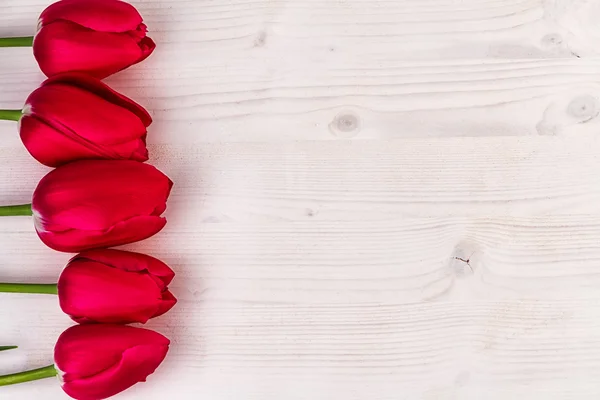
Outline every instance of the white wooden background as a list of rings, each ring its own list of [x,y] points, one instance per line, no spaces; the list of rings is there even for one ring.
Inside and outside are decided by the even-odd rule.
[[[150,381],[127,392],[118,399],[295,400],[502,399],[599,399],[600,391],[600,0],[135,0],[159,46],[148,61],[108,79],[109,84],[147,106],[156,120],[150,131],[151,161],[175,180],[166,229],[153,239],[125,248],[144,251],[169,263],[179,274],[172,287],[181,303],[169,314],[148,324],[174,341],[168,359]],[[20,350],[0,353],[0,374],[49,364],[55,338],[70,324],[52,297],[1,295],[0,344],[20,344]],[[36,238],[30,219],[21,217],[0,220],[0,279],[8,281],[53,282],[69,256],[46,249]],[[45,169],[32,161],[20,143],[14,122],[0,122],[0,201],[4,204],[26,202]],[[42,79],[29,49],[0,49],[0,108],[17,108]],[[0,34],[4,36],[30,35],[47,0],[0,0]],[[0,399],[66,399],[53,379],[0,390]]]

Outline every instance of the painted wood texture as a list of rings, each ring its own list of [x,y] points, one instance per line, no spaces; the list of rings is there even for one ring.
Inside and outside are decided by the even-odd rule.
[[[597,399],[600,395],[600,146],[600,2],[592,0],[351,0],[343,1],[269,0],[135,1],[159,47],[148,61],[107,79],[109,84],[145,105],[155,118],[149,137],[152,162],[175,180],[165,230],[150,240],[124,247],[162,258],[179,272],[172,289],[181,301],[171,313],[148,324],[174,341],[167,361],[149,380],[118,397],[125,399],[331,400],[564,398]],[[0,354],[0,374],[51,364],[53,342],[70,323],[51,297],[0,294],[0,345],[19,344],[21,349]],[[39,242],[27,217],[0,220],[0,278],[7,281],[54,282],[70,255],[53,252]],[[20,143],[14,122],[0,122],[0,201],[4,204],[25,202],[47,169],[34,163]],[[0,108],[17,108],[42,79],[29,49],[0,49]],[[0,37],[32,34],[46,0],[3,0],[0,4]],[[66,399],[54,380],[0,389],[0,399]]]

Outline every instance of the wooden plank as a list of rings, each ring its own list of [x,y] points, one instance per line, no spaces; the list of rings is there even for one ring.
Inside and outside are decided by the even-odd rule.
[[[193,147],[169,145],[151,147],[151,161],[177,182],[169,203],[176,217],[195,222],[303,220],[379,220],[403,216],[520,216],[598,213],[600,179],[594,171],[600,169],[599,142],[595,136],[587,135],[574,138],[537,137],[525,138],[467,138],[379,141],[208,144]],[[46,170],[32,162],[17,142],[9,147],[0,148],[0,188],[5,204],[27,202],[36,184]]]
[[[395,1],[388,0],[332,2],[297,0],[231,0],[191,1],[131,0],[133,4],[140,10],[152,33],[167,48],[186,47],[188,51],[209,52],[213,57],[225,52],[252,47],[259,48],[281,47],[287,56],[308,58],[322,56],[321,52],[343,52],[370,56],[390,53],[390,48],[405,59],[540,58],[561,56],[572,57],[574,51],[578,56],[598,55],[595,18],[600,11],[594,2],[571,0],[492,0],[488,1],[468,0],[458,4],[452,0],[421,1],[417,0]],[[32,34],[40,11],[48,4],[48,0],[5,0],[1,6],[0,22],[3,30],[14,35]],[[305,51],[295,54],[290,50],[289,45]],[[200,61],[190,57],[189,61]]]
[[[381,221],[267,223],[263,224],[214,223],[196,226],[193,220],[171,220],[166,230],[155,237],[127,248],[151,253],[171,263],[178,270],[180,279],[173,284],[189,302],[201,294],[203,300],[239,301],[305,304],[322,303],[382,303],[404,304],[470,298],[483,300],[524,299],[552,300],[561,299],[600,299],[597,287],[600,282],[598,237],[600,218],[588,215],[527,218],[424,218]],[[2,279],[53,282],[71,255],[51,251],[40,244],[28,218],[9,218],[0,227],[6,252],[2,256]]]
[[[132,70],[107,81],[117,89],[143,103],[153,114],[156,122],[150,129],[151,139],[157,143],[205,142],[367,139],[390,139],[408,137],[471,136],[512,136],[584,134],[596,132],[600,123],[597,117],[600,110],[599,62],[595,59],[514,61],[491,62],[476,60],[469,63],[403,63],[393,59],[384,61],[374,60],[361,66],[349,66],[343,58],[334,58],[325,64],[317,63],[310,65],[299,63],[294,67],[266,65],[261,55],[248,52],[234,58],[169,70],[168,64],[175,54],[166,54],[153,69],[144,69],[142,77]],[[42,79],[29,52],[20,49],[12,51],[18,55],[0,77],[0,83],[4,89],[0,107],[20,108],[29,93]],[[15,74],[18,65],[28,65],[25,71]]]
[[[553,301],[525,300],[492,302],[471,299],[463,301],[405,305],[354,304],[338,305],[322,304],[307,306],[289,303],[223,302],[206,301],[190,303],[186,300],[156,328],[174,338],[174,344],[166,364],[144,385],[139,386],[123,395],[124,399],[146,398],[157,399],[174,390],[179,398],[196,398],[231,399],[243,397],[248,399],[305,398],[325,399],[334,398],[367,399],[484,397],[501,400],[510,395],[537,395],[550,398],[594,398],[600,393],[595,373],[600,359],[598,343],[598,301]],[[26,350],[45,361],[50,359],[48,348],[54,337],[59,320],[45,316],[36,321],[2,309],[1,317],[28,324],[30,329],[18,331]],[[50,380],[31,385],[21,385],[3,389],[0,398],[24,398],[45,393],[51,398],[61,398],[57,384]],[[35,316],[48,301],[20,299],[20,312]],[[22,365],[28,365],[23,352],[12,354],[12,362],[19,357]],[[33,333],[40,330],[46,332],[48,337]]]

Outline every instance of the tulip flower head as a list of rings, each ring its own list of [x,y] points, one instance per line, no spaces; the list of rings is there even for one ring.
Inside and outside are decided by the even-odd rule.
[[[165,358],[171,341],[159,333],[149,330],[120,325],[99,324],[101,325],[79,325],[69,328],[59,338],[54,349],[55,366],[61,379],[63,390],[70,396],[79,400],[97,400],[107,398],[125,390],[139,382],[144,382],[149,375],[153,373]]]
[[[61,0],[47,7],[40,16],[38,23],[38,30],[33,42],[33,51],[41,70],[49,77],[64,72],[83,72],[101,79],[146,59],[155,50],[155,43],[146,35],[147,29],[140,14],[131,4],[118,0]]]
[[[54,350],[54,364],[32,370],[0,376],[0,386],[10,385],[58,376],[63,390],[71,397],[78,400],[101,400],[115,395],[144,380],[155,371],[167,355],[170,343],[169,339],[158,333],[150,330],[121,325],[103,324],[93,324],[91,325],[76,325],[63,332],[57,341]],[[0,349],[7,350],[17,348],[14,346],[7,346]]]
[[[36,230],[41,240],[48,246],[58,251],[75,252],[96,248],[116,246],[145,239],[159,232],[166,225],[166,219],[160,215],[166,210],[166,202],[172,186],[171,180],[153,166],[129,160],[84,160],[66,164],[48,173],[40,182],[34,192],[31,206]]]
[[[43,164],[53,168],[69,162],[84,159],[126,159],[143,162],[148,159],[146,144],[147,128],[153,120],[145,109],[130,99],[116,92],[100,81],[87,75],[70,73],[55,76],[47,80],[27,98],[19,124],[19,129],[22,142],[33,157]]]
[[[167,287],[176,274],[169,267],[158,259],[143,254],[110,249],[98,249],[84,252],[71,259],[58,280],[58,295],[62,310],[78,323],[145,323],[150,319],[164,314],[175,305],[176,300]]]

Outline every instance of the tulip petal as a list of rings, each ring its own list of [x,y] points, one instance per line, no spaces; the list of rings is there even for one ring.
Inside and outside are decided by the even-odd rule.
[[[177,301],[177,300],[170,291],[167,290],[162,293],[162,301],[159,302],[159,307],[158,309],[152,317],[152,318],[160,316],[164,314],[174,307],[176,305]]]
[[[60,20],[44,26],[35,37],[33,47],[35,57],[45,75],[50,76],[65,72],[80,71],[101,79],[139,62],[146,58],[154,49],[152,41],[139,40],[131,35],[108,32],[101,32],[88,29],[67,21]]]
[[[128,110],[134,114],[141,120],[146,128],[152,123],[152,118],[146,109],[131,99],[115,91],[110,87],[99,80],[86,74],[80,73],[66,73],[56,75],[43,82],[41,86],[47,86],[60,84],[77,87],[85,91],[90,92],[110,103]]]
[[[25,115],[21,118],[20,125],[20,136],[23,143],[32,156],[37,160],[43,164],[51,167],[55,167],[70,161],[79,159],[96,158],[107,155],[96,150],[96,146],[86,146],[86,142],[66,136],[37,118]]]
[[[37,230],[38,235],[44,244],[53,249],[59,251],[73,253],[96,248],[116,246],[146,239],[154,235],[164,228],[167,222],[165,218],[150,216],[138,216],[118,223],[109,229],[104,231],[82,230],[71,229],[66,231],[58,232],[52,232]]]
[[[20,136],[23,143],[31,155],[39,162],[50,167],[57,167],[69,162],[85,159],[117,159],[132,160],[143,162],[148,160],[148,153],[145,143],[145,135],[141,138],[122,143],[112,144],[107,148],[89,141],[77,135],[66,129],[64,133],[33,116],[24,115],[20,121]]]
[[[156,45],[154,41],[149,37],[145,37],[138,42],[138,46],[140,47],[142,54],[141,58],[137,60],[138,63],[144,60],[150,56],[153,52],[156,47]]]
[[[82,260],[87,260],[97,262],[109,266],[131,272],[148,272],[149,275],[158,277],[160,280],[160,287],[165,287],[171,282],[175,275],[174,271],[163,262],[155,258],[145,254],[113,249],[96,249],[83,252],[72,258],[70,262]]]
[[[63,379],[72,380],[94,375],[103,371],[118,363],[121,357],[122,352],[143,342],[136,341],[132,336],[136,331],[116,329],[115,325],[97,325],[95,326],[72,326],[62,333],[56,343],[54,355],[56,366],[63,374]],[[116,337],[120,333],[120,337]]]
[[[40,19],[44,25],[61,20],[71,21],[84,27],[98,31],[111,32],[124,32],[134,30],[142,23],[142,18],[138,11],[131,5],[125,2],[117,0],[63,0],[55,3],[46,8],[41,14]]]
[[[111,145],[138,140],[146,134],[146,128],[137,115],[122,107],[104,100],[93,93],[76,87],[58,83],[43,86],[37,89],[28,97],[27,102],[31,109],[30,113],[58,131],[69,137],[82,143],[87,142],[90,147],[95,146],[98,152],[112,152]]]
[[[166,356],[168,351],[168,346],[147,346],[141,345],[124,351],[123,356],[119,363],[102,372],[87,378],[80,379],[69,382],[65,381],[62,388],[71,397],[81,400],[94,400],[105,399],[121,392],[140,382],[145,382],[147,377],[155,372]]]

